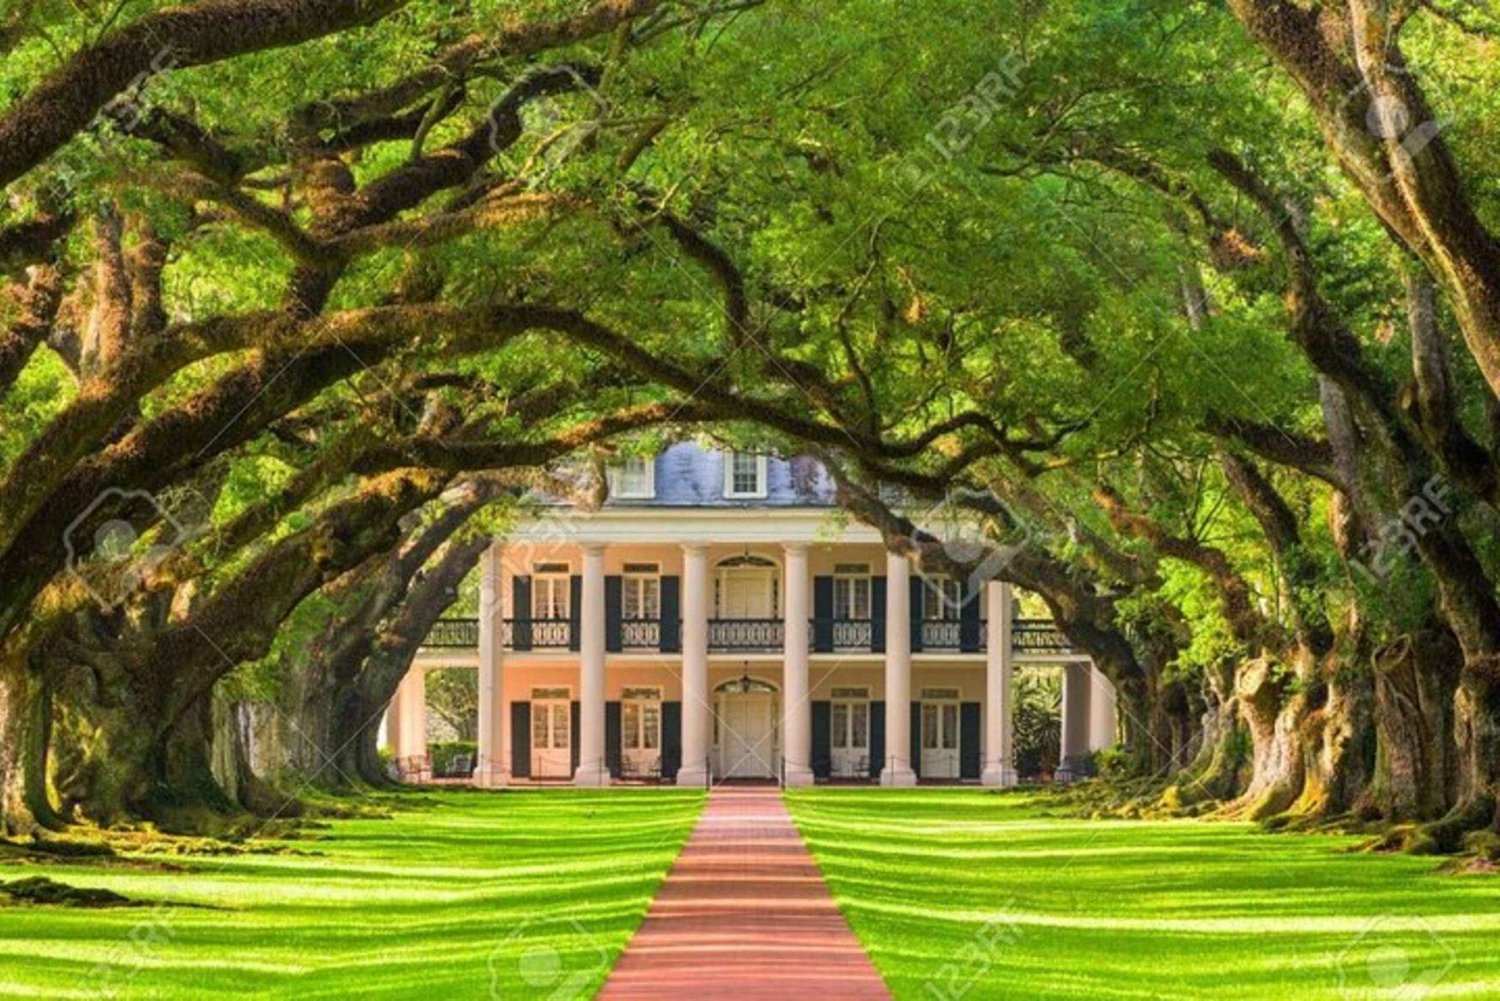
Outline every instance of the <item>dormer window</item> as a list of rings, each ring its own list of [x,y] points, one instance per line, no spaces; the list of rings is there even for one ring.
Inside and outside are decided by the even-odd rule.
[[[765,455],[746,452],[731,452],[728,456],[725,466],[725,497],[732,499],[752,499],[765,498],[767,494],[767,459]]]
[[[627,457],[621,464],[612,468],[611,494],[617,499],[654,499],[654,461],[648,458],[638,457]]]

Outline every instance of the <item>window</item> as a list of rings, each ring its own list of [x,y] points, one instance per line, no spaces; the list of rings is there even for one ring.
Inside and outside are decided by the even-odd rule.
[[[535,565],[532,586],[532,617],[536,620],[567,620],[570,616],[570,580],[568,564],[547,563]]]
[[[833,614],[836,619],[853,620],[867,620],[871,618],[871,581],[868,564],[836,564],[833,582]]]
[[[623,569],[622,592],[622,619],[656,621],[660,616],[660,580],[658,564],[626,563]]]
[[[962,584],[957,580],[946,577],[933,576],[927,579],[928,586],[925,592],[923,606],[923,617],[930,621],[954,621],[959,619],[962,602]]]
[[[642,457],[627,457],[620,465],[613,468],[611,492],[615,497],[623,499],[649,499],[654,497],[654,459]]]
[[[731,498],[762,498],[767,495],[766,480],[767,460],[764,455],[742,452],[730,452],[725,465],[725,496]]]

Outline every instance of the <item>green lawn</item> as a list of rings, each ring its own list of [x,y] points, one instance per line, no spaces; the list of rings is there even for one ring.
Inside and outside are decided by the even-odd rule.
[[[638,922],[701,809],[702,792],[669,790],[545,791],[492,794],[449,792],[424,797],[431,805],[398,811],[392,819],[338,820],[322,839],[287,843],[312,855],[272,854],[170,858],[184,871],[162,871],[161,866],[0,866],[0,881],[41,874],[78,886],[100,887],[167,906],[98,910],[42,906],[0,906],[0,997],[75,998],[522,998],[586,994],[597,988]]]
[[[1348,853],[1354,839],[1322,835],[1267,835],[1247,826],[1205,822],[1094,822],[1048,817],[1039,797],[964,790],[827,790],[800,790],[787,795],[795,818],[855,931],[898,998],[1073,998],[1415,999],[1500,997],[1500,876],[1439,874],[1434,859]]]

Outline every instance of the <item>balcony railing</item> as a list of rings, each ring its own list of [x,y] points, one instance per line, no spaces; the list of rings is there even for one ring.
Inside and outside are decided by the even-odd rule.
[[[714,651],[768,651],[781,650],[784,644],[782,619],[709,619],[709,650]]]
[[[859,650],[868,651],[872,649],[872,642],[874,633],[872,619],[834,619],[829,624],[833,650],[844,651]],[[814,631],[816,643],[816,622]]]
[[[477,648],[479,639],[479,620],[475,618],[441,618],[434,623],[423,644],[426,648]]]
[[[784,649],[784,631],[781,619],[713,619],[709,621],[709,649],[716,652],[772,652]],[[505,619],[501,626],[501,644],[508,649],[567,649],[573,646],[570,619]],[[857,651],[872,651],[879,624],[868,619],[812,619],[808,630],[812,650]],[[1053,622],[1045,619],[1015,619],[1012,631],[1013,651],[1023,654],[1069,654],[1073,649]],[[478,647],[479,619],[452,617],[436,621],[422,646],[432,649],[474,649]],[[930,652],[961,651],[963,622],[957,620],[923,620],[921,628],[921,649]],[[625,619],[620,622],[622,650],[660,650],[662,630],[660,619]],[[984,649],[988,623],[979,623],[978,652]]]
[[[1073,650],[1067,639],[1050,619],[1017,619],[1012,622],[1012,649],[1019,653],[1069,653]]]
[[[921,649],[929,651],[959,650],[961,646],[961,630],[963,623],[959,620],[928,620],[924,619],[921,624]]]
[[[621,648],[627,650],[660,650],[661,623],[659,619],[622,619],[620,624],[621,630]]]

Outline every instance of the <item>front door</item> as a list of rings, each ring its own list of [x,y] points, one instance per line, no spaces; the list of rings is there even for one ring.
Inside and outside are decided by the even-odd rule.
[[[554,694],[550,697],[534,697],[531,703],[531,776],[537,778],[569,778],[571,773],[571,700]]]
[[[719,700],[719,712],[716,719],[719,751],[719,778],[772,778],[776,775],[775,694],[768,692],[725,693]]]
[[[655,688],[626,688],[621,706],[621,737],[622,769],[625,776],[660,778],[661,748],[661,705],[660,690]]]
[[[830,704],[832,773],[838,777],[864,777],[869,775],[869,702],[865,700],[836,700]]]
[[[921,752],[920,773],[923,778],[958,778],[960,774],[959,755],[960,705],[958,701],[925,701],[921,702]]]

